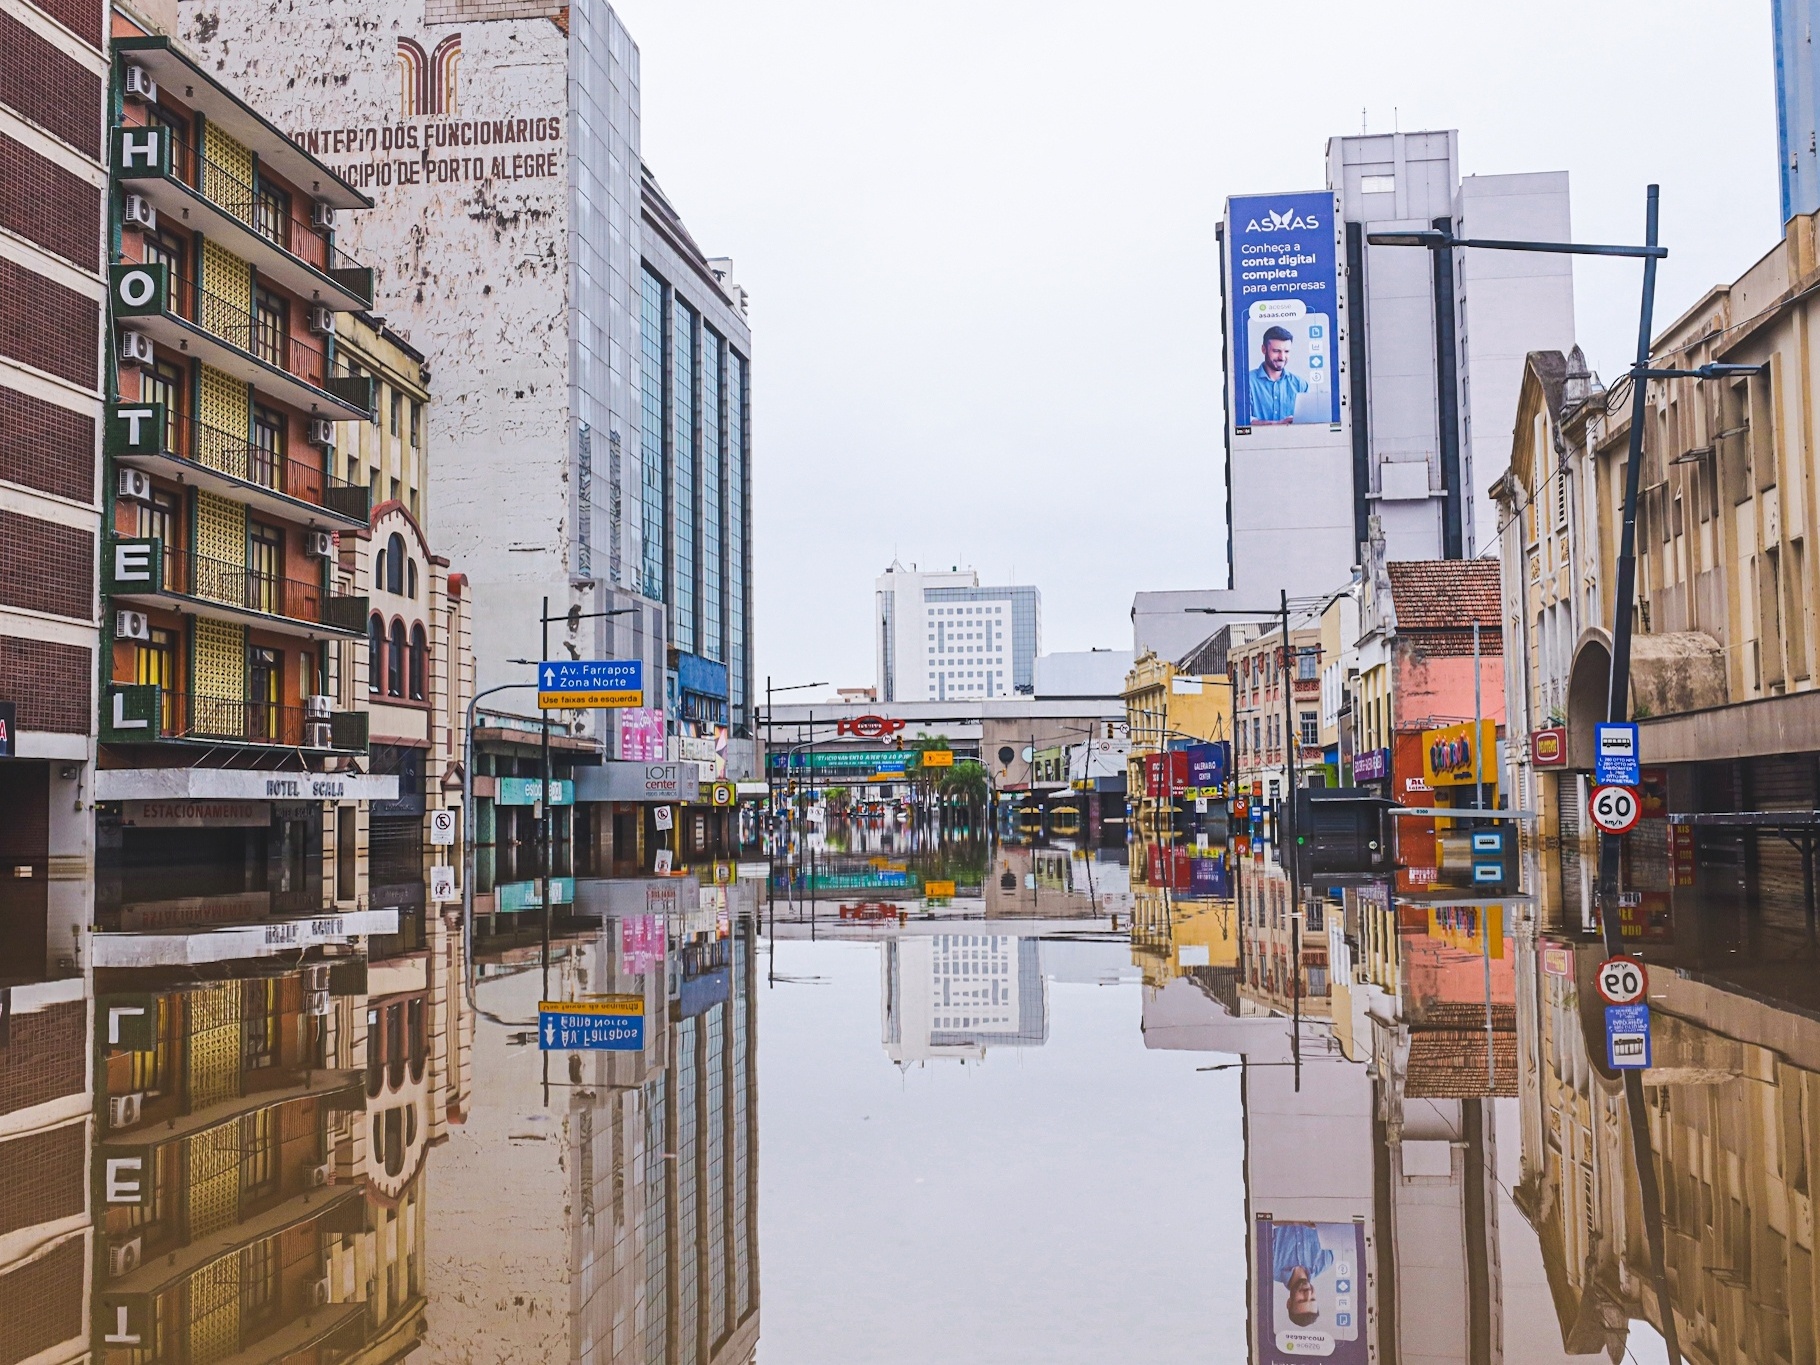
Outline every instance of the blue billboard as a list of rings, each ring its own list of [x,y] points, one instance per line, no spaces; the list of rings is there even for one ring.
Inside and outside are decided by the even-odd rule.
[[[1336,198],[1328,190],[1229,198],[1226,208],[1227,305],[1232,331],[1229,401],[1235,435],[1265,426],[1322,425],[1337,427],[1342,422],[1337,323],[1340,308]]]

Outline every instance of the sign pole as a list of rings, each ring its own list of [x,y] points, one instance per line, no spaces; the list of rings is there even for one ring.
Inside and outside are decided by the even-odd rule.
[[[551,758],[548,708],[540,705],[541,725],[541,771],[540,832],[542,851],[540,863],[541,897],[543,907],[541,956],[542,978],[542,999],[550,997],[549,979],[551,939],[550,876],[553,838],[551,791]],[[539,666],[549,658],[548,627],[550,623],[548,598],[546,594],[540,611],[542,635]]]

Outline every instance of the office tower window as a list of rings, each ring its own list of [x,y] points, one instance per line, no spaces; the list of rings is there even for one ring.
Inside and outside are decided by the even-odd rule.
[[[724,341],[709,329],[703,332],[701,359],[701,446],[702,612],[700,654],[717,661],[725,661],[722,632],[723,616],[723,543],[722,513],[721,370]]]
[[[696,370],[697,319],[693,311],[679,299],[673,309],[672,396],[674,411],[671,517],[673,545],[673,589],[667,600],[672,612],[672,640],[678,649],[692,653],[697,651],[696,616],[696,558],[699,485],[696,444],[697,435]]]
[[[660,279],[647,270],[642,277],[641,320],[641,523],[643,552],[641,570],[643,595],[656,600],[665,599],[664,567],[667,541],[664,511],[664,435],[665,431],[664,390],[665,322],[664,287]]]
[[[747,724],[746,501],[748,454],[745,441],[747,392],[745,360],[730,348],[726,352],[728,364],[726,373],[727,445],[726,451],[728,516],[726,597],[728,618],[730,693],[733,726],[742,731]]]

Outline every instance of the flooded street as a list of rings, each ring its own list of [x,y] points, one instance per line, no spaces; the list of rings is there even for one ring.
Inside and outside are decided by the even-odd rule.
[[[816,830],[776,861],[705,861],[668,876],[579,877],[544,946],[539,914],[465,945],[460,918],[403,906],[397,933],[346,939],[307,919],[322,941],[298,949],[234,929],[116,933],[101,949],[90,1012],[78,977],[7,988],[5,1120],[80,1113],[94,1055],[94,1276],[84,1278],[81,1187],[59,1147],[81,1124],[13,1137],[2,1250],[37,1299],[10,1298],[3,1332],[16,1361],[81,1311],[105,1360],[674,1362],[1167,1361],[1667,1361],[1648,1238],[1663,1236],[1681,1350],[1692,1360],[1770,1362],[1813,1358],[1812,1193],[1820,1022],[1807,1003],[1815,954],[1799,910],[1691,887],[1665,893],[1634,926],[1656,1021],[1644,1091],[1657,1185],[1640,1187],[1622,1092],[1596,1037],[1591,972],[1603,949],[1556,899],[1459,900],[1371,883],[1309,889],[1298,913],[1268,845],[1028,845],[906,831],[874,820]],[[642,1047],[569,1051],[540,1036],[539,1001],[590,1001],[642,1019]]]

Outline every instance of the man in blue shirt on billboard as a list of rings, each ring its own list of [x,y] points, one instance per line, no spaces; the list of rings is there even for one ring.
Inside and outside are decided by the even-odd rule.
[[[1288,424],[1293,422],[1297,400],[1310,387],[1303,379],[1287,370],[1293,339],[1291,333],[1283,327],[1273,325],[1264,332],[1261,345],[1262,363],[1249,373],[1249,416],[1252,425]]]

